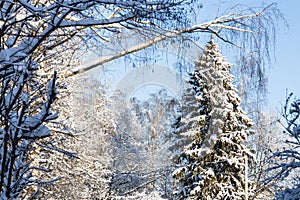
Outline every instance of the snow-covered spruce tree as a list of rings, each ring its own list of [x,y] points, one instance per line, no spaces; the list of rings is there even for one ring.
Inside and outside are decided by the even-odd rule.
[[[247,140],[247,136],[253,132],[248,129],[253,124],[240,107],[240,99],[237,93],[237,88],[232,84],[233,76],[228,72],[232,64],[227,62],[220,52],[217,44],[212,41],[207,44],[204,52],[196,63],[196,69],[191,75],[189,82],[194,91],[199,108],[190,112],[195,112],[187,122],[193,122],[197,127],[190,126],[183,134],[192,139],[192,142],[187,146],[182,154],[178,159],[180,167],[174,172],[174,176],[179,182],[179,188],[175,195],[176,198],[181,199],[185,198],[194,199],[244,199],[251,193],[248,191],[247,168],[248,162],[251,162],[253,157],[250,151],[244,144]]]

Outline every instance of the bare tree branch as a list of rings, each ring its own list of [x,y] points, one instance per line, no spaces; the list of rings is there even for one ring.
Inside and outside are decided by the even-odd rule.
[[[246,24],[243,29],[241,26],[242,23],[247,23],[248,20],[254,20],[262,16],[269,9],[271,9],[274,4],[270,4],[270,5],[259,11],[255,13],[242,15],[242,13],[238,14],[231,13],[217,18],[213,20],[201,24],[195,25],[189,28],[184,28],[177,30],[167,31],[163,33],[157,35],[151,38],[146,41],[131,47],[127,49],[117,53],[111,56],[101,57],[86,65],[73,69],[68,72],[64,73],[63,77],[69,77],[81,73],[88,71],[96,67],[124,56],[147,48],[158,43],[167,39],[176,37],[181,36],[185,34],[189,34],[201,32],[204,33],[210,33],[215,35],[223,41],[230,44],[243,51],[251,57],[253,54],[243,46],[241,46],[234,42],[226,38],[220,34],[220,30],[225,30],[234,32],[245,33],[255,35],[262,34],[258,31],[249,29]]]

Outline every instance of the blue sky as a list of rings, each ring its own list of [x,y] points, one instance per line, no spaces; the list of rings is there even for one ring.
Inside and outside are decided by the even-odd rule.
[[[300,56],[300,9],[300,0],[290,0],[286,1],[282,0],[281,1],[277,1],[279,8],[283,14],[288,23],[289,27],[288,29],[283,26],[283,24],[279,25],[281,26],[277,36],[276,61],[274,59],[272,62],[272,67],[269,74],[269,90],[268,101],[269,99],[268,109],[280,110],[285,99],[286,93],[286,88],[290,92],[294,92],[295,95],[300,98],[300,66],[299,62]]]

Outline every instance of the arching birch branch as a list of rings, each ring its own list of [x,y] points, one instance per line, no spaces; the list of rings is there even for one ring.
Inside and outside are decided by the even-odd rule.
[[[255,35],[261,34],[258,31],[249,29],[247,22],[251,20],[255,20],[260,17],[269,9],[274,5],[272,4],[257,12],[247,15],[230,13],[219,17],[213,20],[197,25],[195,25],[189,28],[185,28],[177,30],[169,31],[155,36],[143,42],[121,51],[113,55],[109,56],[100,57],[91,62],[87,64],[71,70],[63,74],[62,77],[70,77],[81,73],[86,72],[94,68],[127,55],[147,48],[167,39],[176,37],[188,34],[200,32],[211,33],[225,42],[230,44],[234,46],[243,51],[250,56],[252,56],[251,52],[234,42],[227,39],[220,34],[220,30],[225,30],[234,32],[245,33]]]

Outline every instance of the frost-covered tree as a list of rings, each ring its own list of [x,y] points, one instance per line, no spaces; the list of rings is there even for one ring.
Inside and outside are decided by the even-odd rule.
[[[112,137],[112,146],[114,150],[114,161],[113,168],[115,171],[111,184],[115,193],[123,197],[131,197],[135,196],[136,200],[140,198],[141,191],[146,198],[153,193],[158,193],[160,197],[170,197],[172,193],[172,178],[170,175],[173,168],[171,159],[172,155],[171,148],[176,137],[171,131],[171,124],[173,117],[176,113],[178,104],[174,97],[169,96],[165,90],[161,90],[157,93],[151,94],[149,99],[143,100],[138,100],[138,98],[132,98],[128,106],[124,106],[124,100],[117,98],[114,103],[116,108],[115,118],[117,127],[117,134]]]
[[[255,151],[254,156],[256,161],[249,166],[249,180],[254,181],[254,186],[253,190],[255,199],[270,199],[274,197],[275,188],[271,186],[271,184],[266,185],[264,182],[265,179],[273,173],[267,170],[271,165],[270,157],[272,154],[272,152],[283,147],[282,143],[284,143],[284,135],[282,132],[282,127],[278,124],[278,120],[280,116],[274,113],[268,113],[263,112],[259,113],[260,119],[253,128],[255,128],[255,133],[248,138],[247,146],[248,146]]]
[[[149,150],[147,167],[154,169],[158,169],[166,167],[170,164],[170,153],[169,148],[174,140],[174,135],[170,132],[171,124],[173,117],[176,113],[177,101],[175,98],[168,95],[166,90],[163,89],[158,92],[150,95],[150,98],[144,101],[139,101],[137,100],[132,103],[135,108],[131,110],[137,118],[143,132],[144,138],[145,138],[143,147],[145,152]]]
[[[300,185],[299,181],[300,163],[300,154],[299,150],[300,146],[300,99],[291,100],[293,94],[291,93],[287,98],[282,114],[283,119],[286,122],[279,121],[284,128],[285,142],[280,145],[281,147],[270,156],[272,166],[267,169],[271,174],[266,178],[265,182],[268,184],[277,188],[276,199],[286,199],[291,200],[300,198]]]
[[[62,98],[64,105],[59,98],[57,104],[65,107],[59,110],[67,109],[67,111],[61,114],[55,122],[55,126],[50,126],[53,131],[61,132],[70,135],[67,137],[60,134],[55,134],[50,141],[62,149],[68,150],[76,153],[72,158],[58,152],[53,152],[49,153],[42,151],[34,164],[44,166],[52,170],[47,173],[38,173],[39,179],[47,179],[58,176],[64,178],[54,183],[41,185],[39,189],[38,197],[44,199],[66,199],[70,198],[75,199],[91,199],[98,198],[103,199],[109,196],[109,187],[111,176],[113,156],[111,154],[111,145],[110,141],[111,137],[115,132],[115,128],[113,119],[112,112],[109,108],[110,102],[102,85],[98,82],[90,79],[84,76],[77,76],[73,83],[68,82],[68,93],[63,94],[68,96]]]
[[[198,128],[191,131],[187,130],[184,134],[192,138],[192,142],[184,148],[186,149],[179,158],[179,165],[181,165],[174,173],[174,177],[179,180],[179,188],[176,195],[180,199],[184,198],[197,199],[245,199],[250,193],[248,189],[249,184],[247,178],[247,167],[252,159],[252,155],[249,149],[245,145],[248,136],[252,133],[249,129],[252,125],[251,121],[243,111],[240,106],[240,99],[237,93],[237,89],[232,83],[233,77],[229,72],[232,64],[228,63],[221,54],[216,43],[212,41],[206,45],[204,52],[196,63],[196,68],[195,72],[191,74],[191,79],[199,83],[192,82],[191,88],[195,88],[195,94],[199,105],[199,109],[195,110],[199,115],[193,115],[193,118],[197,117]]]

